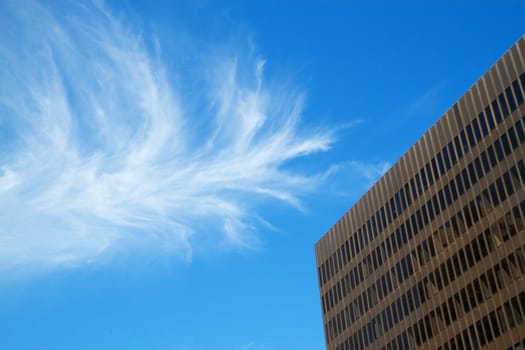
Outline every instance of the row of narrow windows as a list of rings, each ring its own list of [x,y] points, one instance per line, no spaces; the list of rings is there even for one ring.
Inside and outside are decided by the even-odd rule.
[[[405,264],[400,262],[380,278],[364,293],[349,303],[345,309],[325,324],[326,330],[327,343],[334,339],[352,323],[378,303],[380,293],[384,296],[398,286],[397,279],[401,283],[414,273],[414,261],[419,262],[419,266],[423,265],[436,255],[436,249],[423,250],[426,241],[431,242],[428,238],[402,260]],[[496,192],[495,196],[491,196],[489,190],[485,190],[432,234],[434,240],[439,251],[445,248],[488,214],[502,201],[512,194],[525,183],[525,166],[524,161],[520,160],[517,165],[512,167],[490,185],[489,189],[502,179],[506,179],[506,185],[501,187],[501,192]],[[491,250],[489,248],[500,245],[523,228],[523,224],[520,220],[516,219],[517,225],[510,224],[511,221],[497,223],[484,233],[491,239],[487,244],[480,235],[477,239],[476,243],[472,242],[455,254],[419,283],[418,288],[419,294],[415,297],[423,303],[454,280],[458,276],[450,272],[453,266],[458,270],[460,265],[471,267]],[[513,173],[517,175],[517,169],[520,165],[522,169],[521,177],[511,181],[508,175]],[[514,207],[511,213],[517,219],[522,216],[519,207]],[[525,201],[523,201],[521,210],[525,212]],[[384,288],[383,276],[386,280]]]
[[[514,297],[508,301],[502,306],[491,312],[486,316],[460,333],[438,348],[438,350],[464,350],[477,349],[488,344],[501,335],[521,324],[525,321],[523,315],[518,312],[525,307],[525,292],[521,292],[518,296]],[[416,348],[415,341],[415,328],[409,328],[381,349],[384,350],[403,350]],[[520,341],[506,350],[521,350],[525,349],[525,338]],[[338,350],[348,350],[353,348],[350,345],[346,346],[346,343],[338,348]],[[431,327],[431,324],[427,324],[426,327]]]
[[[488,344],[501,335],[505,333],[509,330],[523,323],[525,319],[523,312],[525,305],[525,292],[521,292],[520,294],[512,298],[490,313],[438,348],[438,350],[462,350],[477,349]],[[509,349],[519,349],[519,343]]]
[[[352,323],[358,319],[377,303],[381,299],[397,288],[405,280],[414,273],[414,269],[420,268],[439,252],[456,239],[466,232],[466,228],[470,228],[489,213],[493,208],[490,202],[488,191],[485,190],[466,206],[443,225],[438,228],[430,237],[419,245],[408,255],[374,283],[362,294],[348,304],[343,311],[332,319],[332,323],[339,326],[332,332],[327,332],[327,340],[333,340],[340,332],[345,330],[347,325],[343,313],[347,314],[346,316]],[[465,251],[461,250],[447,261],[447,267],[444,263],[438,268],[434,274],[420,282],[419,289],[420,293],[415,300],[421,298],[423,303],[434,294],[432,291],[440,290],[455,279],[455,274],[450,281],[445,272],[447,268],[450,272],[453,265],[458,271],[460,262],[467,261],[469,267],[481,258],[479,252],[484,253],[487,248],[482,239],[478,237],[480,247],[472,248],[468,244]],[[498,224],[505,227],[499,230],[495,227],[485,233],[495,232],[489,236],[495,243],[491,242],[490,247],[499,245],[520,230],[522,226],[516,227],[512,224],[503,222]],[[498,203],[516,192],[513,186],[509,181],[509,186],[506,186],[508,193],[501,187],[501,192],[491,202]],[[515,165],[499,179],[504,178],[516,170]],[[520,217],[519,208],[515,207],[513,213],[515,217]],[[525,170],[522,174],[522,183],[525,182]],[[515,183],[521,188],[520,180],[516,179]],[[436,248],[433,243],[427,243],[436,241]],[[343,291],[347,284],[343,283]],[[443,277],[439,276],[438,269]]]
[[[398,299],[384,310],[381,314],[351,336],[336,348],[340,350],[363,349],[385,333],[411,312],[467,271],[502,244],[524,228],[523,218],[525,211],[525,200],[515,207],[490,227],[436,269],[415,288],[410,288],[408,293]],[[515,279],[519,278],[525,274],[525,245],[513,252],[493,266],[423,318],[408,327],[409,333],[405,332],[388,344],[384,349],[397,349],[399,345],[409,340],[412,348],[423,344],[445,328],[499,291],[503,290]],[[399,303],[397,300],[412,300],[418,300],[417,304]],[[518,319],[522,320],[525,315],[523,305],[518,309],[520,313]],[[419,297],[414,298],[404,297],[410,295]],[[511,321],[505,325],[514,325]],[[478,347],[467,347],[466,349]]]
[[[442,176],[454,165],[492,130],[521,105],[524,101],[523,87],[525,87],[525,73],[520,75],[521,87],[518,79],[513,81],[510,86],[487,106],[451,141],[428,163],[388,201],[361,228],[354,232],[353,236],[320,266],[318,270],[320,285],[324,285],[345,265],[353,258],[388,225],[392,223],[398,216],[430,186]]]
[[[515,279],[519,278],[525,274],[525,255],[522,247],[509,255],[472,282],[468,284],[460,291],[451,297],[441,305],[436,308],[412,327],[419,332],[414,332],[415,342],[418,346],[427,341],[458,319],[462,317],[476,307],[498,292],[506,287]],[[519,315],[523,318],[524,310],[520,309]]]
[[[386,295],[397,287],[396,274],[401,282],[413,273],[413,261],[418,262],[420,267],[430,260],[436,253],[436,249],[432,248],[420,254],[419,249],[425,247],[424,242],[411,252],[412,260],[408,255],[406,260],[409,265],[399,264],[385,274],[387,289],[383,284],[383,277],[377,288],[373,285],[362,295],[350,302],[342,313],[336,316],[328,326],[327,340],[331,340],[346,328],[346,321],[339,323],[336,319],[344,320],[343,312],[350,313],[348,319],[352,322],[356,320],[370,308],[377,303],[378,295]],[[490,204],[487,190],[472,201],[443,225],[438,228],[432,235],[437,244],[436,248],[440,251],[458,237],[492,210]],[[426,301],[432,294],[428,290],[440,290],[449,283],[445,270],[445,263],[438,269],[445,278],[441,278],[437,270],[434,274],[420,282],[419,288],[422,301]],[[467,261],[469,267],[480,259],[479,251],[485,252],[485,245],[480,245],[480,248],[471,248],[467,246],[464,253],[462,250],[448,261],[449,271],[452,263],[457,268],[459,261]],[[499,223],[505,228],[500,230],[492,227],[491,232],[496,232],[490,237],[500,244],[521,229],[522,225],[517,227],[508,223]],[[510,183],[507,194],[503,189],[496,200],[496,204],[515,192],[514,187]],[[513,209],[514,217],[520,217],[519,207]],[[516,170],[515,166],[502,176],[502,178]],[[330,324],[337,324],[337,328],[330,332]],[[405,271],[399,270],[399,266],[407,266]],[[522,175],[522,181],[525,181],[525,171]],[[518,179],[516,183],[521,186]],[[523,160],[518,163],[523,164]]]
[[[382,265],[384,261],[395,253],[419,232],[442,211],[448,207],[481,179],[494,167],[515,149],[525,142],[525,133],[521,122],[525,123],[525,115],[522,122],[518,121],[512,126],[499,138],[476,158],[471,162],[453,179],[440,190],[418,210],[400,226],[375,249],[321,297],[323,312],[327,312],[341,301],[346,295],[348,291],[356,287]],[[517,168],[490,186],[486,191],[494,206],[498,205],[500,200],[497,194],[505,194],[504,187],[510,192],[512,182],[519,182],[520,177],[517,172],[521,172],[521,177],[525,178],[525,164],[520,160]],[[452,221],[447,225],[457,225],[456,221]],[[428,242],[432,246],[432,241]]]

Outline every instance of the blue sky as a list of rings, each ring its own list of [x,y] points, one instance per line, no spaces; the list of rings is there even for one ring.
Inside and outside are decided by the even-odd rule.
[[[0,229],[0,349],[314,350],[324,348],[313,244],[525,31],[525,4],[521,1],[373,1],[367,2],[249,1],[19,1],[1,0],[0,5]]]

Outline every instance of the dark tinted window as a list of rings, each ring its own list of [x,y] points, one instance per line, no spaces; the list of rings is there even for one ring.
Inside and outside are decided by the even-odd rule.
[[[421,194],[422,194],[422,189],[420,180],[419,175],[420,174],[416,174],[415,177],[416,182],[418,190],[418,193]]]
[[[454,143],[457,153],[457,154],[460,159],[463,157],[462,147],[461,149],[460,141],[458,136],[457,135],[454,139]]]
[[[511,143],[513,149],[517,148],[519,144],[517,139],[515,131],[513,127],[509,128],[508,132]]]
[[[440,175],[443,175],[445,173],[445,169],[441,153],[438,153],[436,159],[437,157],[437,160],[440,172]]]
[[[496,122],[497,124],[501,123],[502,119],[501,113],[496,99],[492,103],[492,105]]]
[[[385,206],[385,209],[388,222],[390,223],[392,222],[392,218],[390,209],[390,205],[388,201]]]
[[[415,186],[414,179],[411,179],[410,182],[410,186],[412,190],[412,194],[414,199],[418,198],[417,197],[417,191]]]
[[[410,188],[408,183],[406,183],[404,187],[406,199],[409,206],[412,202],[411,194],[410,192]]]
[[[474,147],[476,143],[474,137],[472,130],[472,129],[471,125],[467,125],[466,130],[469,142],[471,147]]]
[[[448,147],[449,153],[451,160],[451,161],[453,165],[456,164],[457,160],[457,159],[452,142],[452,141],[448,143]]]
[[[517,108],[515,100],[510,87],[509,87],[507,88],[506,88],[505,92],[508,102],[510,110],[512,113]]]
[[[404,191],[402,188],[399,193],[400,193],[401,201],[403,210],[407,208],[407,204],[405,196]]]
[[[480,122],[481,129],[484,136],[486,136],[488,133],[488,128],[486,120],[484,115],[482,111],[478,116],[478,118]]]
[[[480,156],[482,161],[483,167],[486,173],[487,172],[490,170],[490,166],[487,155],[486,151],[483,151]]]
[[[476,182],[477,184],[477,178],[476,174],[474,170],[474,167],[472,163],[471,162],[468,166],[468,170],[470,177],[471,182],[473,186]]]
[[[511,150],[507,134],[503,134],[501,137],[501,139],[503,146],[505,154],[508,155],[510,154]]]
[[[464,131],[465,130],[461,130],[460,135],[461,140],[464,152],[468,152],[469,148],[469,146],[467,140],[466,135]]]
[[[452,203],[452,199],[450,191],[449,185],[446,185],[443,190],[444,190],[446,202],[447,202],[447,205],[450,205]]]
[[[427,178],[426,180],[425,171],[423,167],[420,171],[421,177],[421,178],[423,185],[424,189],[426,190],[428,187]]]
[[[490,108],[491,107],[486,107],[485,110],[485,112],[487,119],[488,124],[491,130],[493,130],[495,127],[495,123],[493,117],[492,112]]]
[[[525,133],[521,122],[519,120],[515,125],[520,142],[525,142]]]
[[[513,85],[514,92],[516,96],[517,102],[518,104],[522,104],[524,101],[523,95],[521,89],[517,80],[515,80],[512,85]]]
[[[432,158],[431,162],[435,178],[437,179],[435,180],[439,179],[439,174],[437,169],[437,165],[435,159],[436,158]]]
[[[452,194],[453,200],[456,200],[458,197],[458,195],[455,183],[456,182],[452,181],[450,183],[450,189]]]
[[[477,141],[478,143],[481,139],[482,138],[477,118],[472,121],[472,127],[473,125],[474,133]]]
[[[443,148],[442,152],[445,164],[445,166],[447,170],[450,169],[451,165],[450,159],[448,153],[446,146],[445,148]]]
[[[500,140],[496,140],[494,144],[494,145],[499,162],[500,161],[502,160],[504,156]]]
[[[497,162],[495,154],[494,148],[492,145],[487,148],[487,152],[489,156],[490,161],[492,166],[494,166],[498,163]]]
[[[474,160],[474,164],[479,178],[483,177],[484,174],[482,168],[481,162],[479,157]]]
[[[462,173],[462,178],[465,189],[467,190],[471,187],[470,184],[470,180],[468,176],[467,170],[465,169],[463,169],[461,175]]]
[[[458,174],[455,179],[459,193],[461,196],[464,192],[464,188],[462,183],[461,176],[462,175]]]
[[[390,201],[390,206],[392,213],[393,218],[394,220],[397,216],[397,212],[394,201],[394,198],[391,198]]]
[[[498,97],[502,112],[505,118],[506,117],[509,115],[509,111],[508,106],[506,102],[505,98],[503,94],[500,94]]]
[[[433,177],[432,175],[431,168],[429,163],[427,163],[425,167],[426,169],[426,173],[428,177],[428,179],[430,186],[434,183]]]

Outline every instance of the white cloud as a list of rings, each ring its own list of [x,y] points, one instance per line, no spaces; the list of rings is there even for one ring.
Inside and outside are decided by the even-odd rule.
[[[202,239],[215,245],[252,246],[256,240],[254,233],[260,221],[256,212],[258,198],[267,197],[301,208],[300,194],[314,188],[321,177],[298,174],[286,167],[287,161],[329,149],[333,139],[331,131],[306,131],[299,128],[304,97],[276,84],[267,86],[263,76],[265,61],[251,57],[217,58],[197,63],[191,71],[169,71],[162,58],[148,49],[148,38],[141,36],[117,19],[102,6],[90,4],[68,5],[66,9],[48,9],[33,1],[21,3],[14,1],[0,6],[0,125],[0,149],[0,269],[7,270],[29,267],[48,268],[83,265],[131,245],[170,251],[189,258],[195,243]]]

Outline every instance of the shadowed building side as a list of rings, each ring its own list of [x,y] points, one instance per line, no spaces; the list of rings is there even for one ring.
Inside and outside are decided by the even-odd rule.
[[[525,58],[525,37],[523,37],[489,69],[315,245],[326,345],[329,350],[366,349],[525,349]]]

